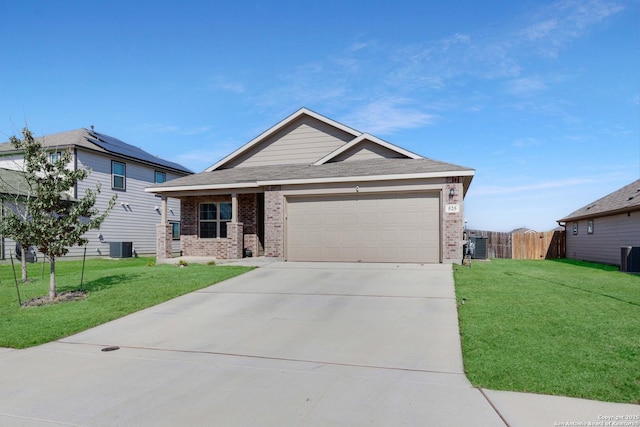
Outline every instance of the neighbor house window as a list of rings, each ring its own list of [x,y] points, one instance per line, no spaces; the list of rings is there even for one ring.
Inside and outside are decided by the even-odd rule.
[[[215,203],[203,203],[199,205],[199,238],[227,238],[227,223],[231,221],[232,211],[232,204],[229,202],[219,202]]]
[[[180,222],[172,222],[174,221],[170,222],[170,223],[172,227],[172,240],[180,240]]]
[[[578,234],[578,224],[579,223],[575,222],[573,224],[573,234],[576,235]]]
[[[49,157],[50,163],[55,163],[55,162],[60,160],[61,156],[61,153],[59,152],[53,152],[49,154]]]
[[[158,184],[166,182],[166,174],[165,172],[155,171],[154,180],[155,183]]]
[[[112,161],[112,189],[126,190],[126,165],[123,163],[115,161]]]
[[[588,220],[587,225],[587,233],[589,234],[593,234],[594,230],[594,227],[593,220]]]

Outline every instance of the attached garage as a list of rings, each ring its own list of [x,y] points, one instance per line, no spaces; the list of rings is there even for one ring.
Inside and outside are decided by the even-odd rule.
[[[372,195],[368,194],[302,197],[286,197],[286,260],[293,261],[381,262],[432,263],[440,263],[440,200],[439,193],[378,194]]]

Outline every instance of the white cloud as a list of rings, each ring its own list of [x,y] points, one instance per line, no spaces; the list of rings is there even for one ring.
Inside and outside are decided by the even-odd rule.
[[[238,81],[233,80],[221,75],[213,76],[210,80],[209,87],[211,90],[229,92],[237,94],[242,94],[246,92],[246,88],[244,84]]]
[[[616,1],[600,0],[561,0],[540,9],[538,13],[534,14],[530,24],[520,32],[516,33],[516,38],[521,38],[523,42],[532,42],[539,53],[549,56],[557,56],[559,50],[565,45],[588,32],[590,28],[624,9],[623,5]]]
[[[545,83],[541,80],[536,78],[519,78],[511,80],[506,83],[508,92],[514,95],[528,95],[536,93],[545,90],[547,87]]]
[[[389,134],[398,130],[415,128],[433,125],[439,118],[437,115],[429,114],[405,105],[409,103],[407,100],[399,98],[388,98],[373,101],[349,115],[345,120],[346,123],[350,123],[354,128],[370,133],[378,135]]]
[[[529,137],[525,138],[519,139],[512,143],[512,147],[513,146],[517,148],[524,148],[543,145],[540,142],[534,138]]]
[[[524,194],[530,192],[537,192],[545,190],[570,187],[583,185],[596,182],[599,182],[599,178],[571,178],[553,181],[548,181],[525,185],[517,186],[484,186],[474,187],[473,190],[474,195],[503,195],[519,193]]]
[[[231,144],[218,144],[215,146],[211,146],[210,148],[187,151],[180,154],[175,161],[188,167],[195,172],[200,172],[207,168],[234,151],[238,147],[232,147]]]
[[[211,130],[213,128],[210,126],[202,126],[191,128],[181,128],[177,126],[172,125],[154,124],[146,123],[140,125],[135,128],[135,130],[141,131],[149,133],[161,133],[165,134],[168,133],[191,136],[205,133]]]

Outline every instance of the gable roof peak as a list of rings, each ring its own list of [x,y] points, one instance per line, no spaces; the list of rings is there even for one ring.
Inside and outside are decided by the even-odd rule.
[[[341,154],[364,142],[370,142],[395,152],[410,159],[421,159],[423,157],[410,151],[397,146],[372,135],[367,133],[362,133],[362,134],[346,144],[343,145],[312,164],[315,165],[321,165],[328,162],[337,157]]]
[[[233,152],[206,169],[205,172],[209,172],[220,168],[234,159],[240,156],[259,144],[268,137],[276,133],[301,117],[305,116],[310,117],[342,131],[355,137],[362,135],[361,132],[334,120],[320,114],[305,107],[302,107],[295,112],[285,118]]]

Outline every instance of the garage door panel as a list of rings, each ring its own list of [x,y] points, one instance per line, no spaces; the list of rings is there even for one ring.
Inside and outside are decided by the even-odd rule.
[[[428,194],[401,194],[344,196],[293,198],[287,200],[287,259],[294,261],[352,261],[385,262],[439,262],[439,198],[436,193]]]

